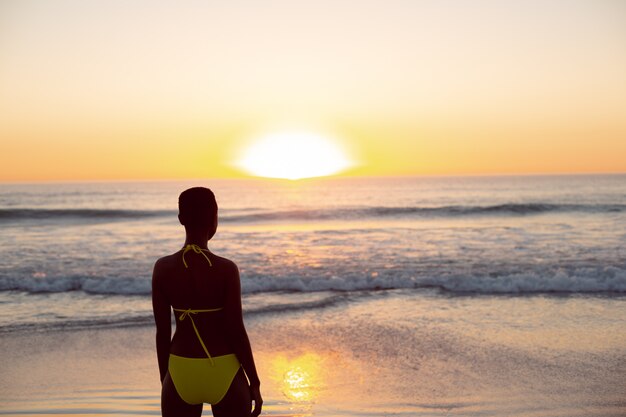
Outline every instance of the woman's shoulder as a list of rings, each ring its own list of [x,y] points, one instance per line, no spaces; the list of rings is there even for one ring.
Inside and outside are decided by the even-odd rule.
[[[238,268],[236,264],[231,260],[227,258],[220,256],[217,255],[212,252],[211,253],[214,264],[215,265],[221,268],[228,269],[226,270],[238,271]]]
[[[170,269],[175,268],[180,261],[180,251],[169,255],[166,255],[156,260],[154,267],[155,271],[159,270],[166,270]]]

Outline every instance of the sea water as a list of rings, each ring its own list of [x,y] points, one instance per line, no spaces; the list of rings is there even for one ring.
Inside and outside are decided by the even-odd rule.
[[[178,193],[191,186],[209,186],[217,195],[220,219],[218,234],[208,243],[212,252],[235,260],[241,272],[244,311],[265,398],[265,415],[288,416],[623,416],[626,409],[626,175],[563,176],[316,179],[303,181],[236,180],[94,183],[8,184],[0,185],[0,352],[6,360],[0,361],[0,415],[46,415],[71,414],[116,415],[159,415],[159,394],[150,299],[151,270],[156,258],[180,250],[185,233],[176,218]]]
[[[184,231],[177,219],[178,194],[189,186],[208,186],[215,191],[219,206],[219,230],[208,247],[217,254],[232,259],[240,266],[245,313],[325,307],[371,292],[389,290],[418,291],[432,287],[442,294],[482,295],[582,294],[621,297],[626,293],[626,175],[366,178],[321,179],[300,181],[222,180],[149,182],[0,184],[0,332],[22,329],[116,326],[151,322],[150,285],[152,266],[158,257],[178,251],[184,242]]]

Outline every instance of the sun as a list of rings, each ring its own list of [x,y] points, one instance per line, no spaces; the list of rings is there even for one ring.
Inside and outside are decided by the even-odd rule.
[[[338,143],[326,137],[317,134],[304,132],[273,133],[262,137],[261,137],[246,148],[236,165],[251,175],[270,178],[279,178],[293,180],[332,175],[343,171],[352,165],[350,161]]]

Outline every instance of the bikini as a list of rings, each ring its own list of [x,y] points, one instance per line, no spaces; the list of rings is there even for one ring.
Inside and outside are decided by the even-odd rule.
[[[228,354],[220,356],[212,357],[202,339],[193,319],[193,315],[201,313],[208,313],[223,310],[221,307],[212,309],[182,309],[172,308],[176,312],[182,312],[178,319],[182,322],[185,318],[189,318],[198,339],[207,357],[197,358],[191,358],[170,354],[168,370],[180,398],[188,404],[199,404],[203,403],[216,404],[222,401],[241,365],[235,354]],[[185,260],[185,254],[190,251],[203,255],[211,267],[212,265],[210,259],[199,246],[190,244],[184,247],[182,257],[185,268],[189,268]]]

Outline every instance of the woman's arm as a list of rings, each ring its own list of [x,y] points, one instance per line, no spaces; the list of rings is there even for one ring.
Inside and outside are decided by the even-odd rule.
[[[154,267],[152,279],[152,300],[153,310],[156,326],[156,346],[161,384],[164,380],[168,369],[169,355],[169,351],[171,340],[171,314],[170,305],[162,289],[161,281],[162,269],[157,261]]]
[[[243,318],[241,296],[241,288],[239,272],[237,266],[233,263],[233,271],[229,278],[229,283],[227,290],[225,306],[229,337],[235,353],[241,363],[250,383],[252,398],[255,402],[254,410],[251,416],[257,416],[261,413],[262,400],[259,389],[260,385],[260,381],[257,372],[247,332],[244,325]]]
[[[233,263],[233,271],[230,275],[227,290],[225,305],[229,338],[237,356],[243,367],[251,385],[259,385],[260,382],[258,377],[248,336],[244,325],[243,318],[241,296],[241,286],[238,268]]]

